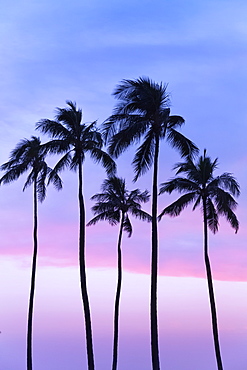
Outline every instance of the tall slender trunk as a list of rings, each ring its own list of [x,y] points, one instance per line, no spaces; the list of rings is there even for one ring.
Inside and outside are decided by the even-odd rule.
[[[152,241],[151,264],[151,294],[150,309],[151,331],[151,344],[152,366],[152,370],[160,370],[159,358],[158,335],[158,330],[157,307],[157,286],[158,264],[158,241],[157,218],[157,195],[158,167],[159,145],[159,138],[160,137],[156,136],[155,150],[154,157],[153,179],[152,198]]]
[[[92,331],[90,309],[88,296],[87,289],[86,279],[85,256],[85,209],[82,188],[82,162],[79,165],[79,190],[78,194],[79,202],[79,257],[80,275],[81,291],[84,310],[84,314],[86,335],[86,342],[88,365],[88,370],[94,370],[94,357],[93,350]]]
[[[38,225],[37,214],[37,179],[34,180],[33,197],[33,214],[34,218],[33,231],[33,256],[32,263],[31,282],[29,302],[28,316],[27,339],[27,370],[32,370],[32,337],[33,315],[34,296],[35,288],[36,267],[37,261],[37,251],[38,247],[37,232]]]
[[[118,277],[116,295],[115,302],[114,323],[114,332],[113,351],[113,355],[112,370],[116,370],[117,369],[118,349],[118,345],[119,323],[119,312],[120,298],[122,279],[122,260],[121,245],[123,229],[124,215],[122,213],[121,220],[119,233],[118,242],[118,248],[117,246],[118,254]]]
[[[223,370],[223,366],[221,357],[219,339],[217,321],[216,305],[214,295],[213,283],[211,270],[209,257],[208,254],[208,240],[207,225],[206,204],[206,200],[207,199],[203,198],[203,207],[204,229],[204,256],[206,269],[208,286],[209,296],[211,311],[211,316],[213,332],[214,343],[216,359],[217,363],[218,370]]]

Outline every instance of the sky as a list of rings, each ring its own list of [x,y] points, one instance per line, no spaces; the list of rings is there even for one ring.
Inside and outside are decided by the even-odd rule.
[[[246,130],[247,114],[245,90],[247,79],[246,59],[247,55],[247,3],[241,0],[210,0],[206,1],[186,0],[148,0],[90,1],[10,0],[1,6],[0,21],[0,96],[1,100],[0,149],[0,164],[8,160],[10,152],[21,139],[37,135],[44,142],[49,139],[35,130],[35,124],[42,118],[54,118],[56,107],[65,107],[67,100],[75,101],[83,111],[84,122],[98,121],[99,125],[110,115],[115,104],[112,92],[121,80],[147,76],[157,82],[168,83],[171,101],[171,113],[183,116],[186,123],[180,130],[213,159],[218,157],[219,165],[215,175],[225,172],[233,173],[242,188],[236,212],[241,226],[237,235],[224,220],[220,220],[219,233],[209,236],[209,250],[214,280],[224,370],[247,370],[246,344],[247,340],[247,260],[246,239],[247,221]],[[78,370],[86,367],[84,322],[80,297],[78,263],[78,214],[76,174],[66,171],[61,174],[63,181],[63,190],[59,193],[49,186],[46,200],[39,207],[39,249],[33,337],[34,370]],[[189,208],[176,218],[164,217],[159,225],[159,262],[158,307],[161,369],[170,370],[216,370],[211,329],[210,314],[203,256],[203,230],[200,210],[194,212]],[[22,191],[25,180],[25,175],[17,181],[0,188],[0,370],[25,370],[26,329],[32,247],[32,188]],[[123,284],[121,301],[119,351],[119,370],[136,369],[151,370],[149,322],[150,260],[150,226],[133,219],[133,237],[123,237]],[[111,367],[113,307],[116,284],[116,248],[118,229],[102,222],[86,229],[86,256],[89,294],[92,315],[96,369],[107,370]],[[106,174],[102,168],[87,157],[84,166],[84,188],[87,222],[92,218],[90,197],[99,191]],[[147,173],[134,184],[131,163],[135,150],[133,146],[117,160],[119,176],[124,177],[130,190],[137,188],[150,190],[152,173]],[[162,142],[159,170],[159,183],[166,181],[174,176],[173,165],[180,160],[178,153]],[[177,197],[161,195],[158,202],[160,211]],[[58,158],[53,157],[46,159],[52,167]],[[143,209],[150,211],[151,207],[149,202]]]

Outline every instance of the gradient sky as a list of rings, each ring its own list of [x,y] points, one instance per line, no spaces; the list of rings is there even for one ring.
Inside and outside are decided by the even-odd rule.
[[[124,0],[101,2],[97,0],[49,1],[10,0],[0,7],[0,57],[1,137],[0,162],[4,163],[19,140],[34,135],[41,136],[43,143],[48,139],[35,131],[35,123],[42,118],[53,118],[55,107],[64,107],[66,100],[76,101],[83,111],[85,123],[98,120],[99,124],[111,114],[115,101],[111,94],[116,84],[122,80],[147,76],[156,81],[169,83],[168,90],[171,94],[171,113],[184,116],[186,122],[181,131],[198,145],[202,152],[205,147],[212,159],[219,157],[219,168],[216,174],[231,171],[240,183],[241,191],[237,213],[240,223],[240,229],[237,235],[224,220],[220,220],[220,229],[217,235],[210,234],[210,254],[214,278],[224,370],[247,370],[246,344],[247,340],[247,263],[246,234],[247,226],[246,125],[247,119],[246,96],[247,72],[247,2],[239,0],[198,0],[149,1]],[[78,275],[77,178],[74,173],[63,172],[62,177],[65,186],[61,193],[49,187],[46,201],[39,208],[39,249],[34,321],[34,370],[78,370],[86,367],[85,344]],[[159,226],[159,320],[161,367],[167,370],[216,370],[202,251],[202,218],[199,210],[192,213],[189,207],[177,218],[164,217]],[[26,322],[32,248],[32,189],[22,192],[25,176],[16,182],[0,188],[0,302],[0,370],[25,370]],[[149,312],[150,226],[133,220],[134,232],[132,238],[123,237],[124,278],[121,305],[119,355],[119,370],[150,370]],[[96,366],[98,370],[110,370],[112,335],[112,320],[116,275],[116,245],[118,229],[102,222],[87,229],[87,258],[89,291],[92,310]],[[90,196],[99,191],[106,172],[87,158],[84,167],[84,190],[86,203],[87,221],[92,217]],[[126,178],[128,188],[150,189],[151,172],[142,177],[136,184],[132,184],[133,172],[131,166],[134,148],[130,148],[118,161],[118,175]],[[161,150],[159,183],[173,177],[172,167],[181,158],[164,142]],[[159,200],[159,209],[170,203],[176,196],[163,195]],[[47,159],[52,166],[57,157]],[[144,208],[150,212],[150,203]]]

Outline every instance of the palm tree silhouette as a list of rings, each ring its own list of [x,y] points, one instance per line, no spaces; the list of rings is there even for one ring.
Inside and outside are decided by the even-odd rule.
[[[122,259],[121,244],[123,231],[126,231],[129,238],[132,234],[132,226],[129,218],[129,214],[142,220],[151,221],[152,217],[147,213],[141,209],[140,203],[146,203],[149,199],[149,195],[147,191],[142,192],[138,189],[131,191],[127,190],[124,179],[115,176],[109,178],[104,181],[101,187],[102,193],[98,193],[91,197],[92,200],[96,200],[96,204],[92,208],[95,217],[88,222],[88,226],[96,224],[99,220],[107,220],[112,225],[120,224],[117,247],[118,255],[118,270],[117,287],[115,301],[114,324],[113,358],[112,365],[112,370],[117,370],[118,342],[119,311],[122,277]]]
[[[214,233],[218,232],[219,222],[219,216],[224,216],[237,233],[239,227],[239,223],[234,211],[237,205],[233,196],[238,196],[240,193],[239,185],[233,176],[229,173],[224,173],[220,176],[214,177],[214,170],[217,168],[218,162],[217,158],[212,162],[210,157],[206,156],[206,149],[203,156],[200,156],[195,164],[191,159],[187,158],[185,162],[176,164],[175,167],[177,170],[176,174],[184,173],[187,177],[177,177],[167,182],[161,184],[160,190],[160,194],[166,192],[171,193],[175,190],[183,194],[180,198],[164,209],[159,216],[159,221],[165,213],[174,217],[179,215],[181,211],[191,203],[194,203],[193,210],[202,204],[202,209],[204,228],[204,256],[208,286],[212,323],[213,334],[215,351],[218,370],[223,370],[223,366],[221,357],[217,321],[216,305],[214,295],[213,282],[209,257],[208,250],[208,228]]]
[[[162,83],[158,84],[146,77],[135,80],[124,80],[118,85],[113,94],[119,101],[113,113],[103,125],[105,138],[109,145],[109,151],[110,155],[117,157],[133,143],[139,143],[144,136],[144,140],[137,150],[132,163],[134,167],[135,176],[134,182],[149,169],[153,166],[152,203],[152,244],[151,267],[151,294],[150,311],[151,333],[151,342],[152,364],[153,370],[160,370],[158,339],[157,298],[158,249],[157,206],[157,197],[158,165],[160,141],[166,138],[169,144],[179,150],[182,156],[191,155],[197,151],[196,146],[188,139],[175,129],[179,127],[184,123],[184,119],[180,116],[170,115],[169,102],[169,95],[167,92],[167,85]]]
[[[39,138],[32,136],[31,140],[25,139],[20,141],[10,155],[10,160],[2,165],[1,168],[5,173],[0,180],[0,184],[7,184],[19,178],[24,173],[29,170],[31,170],[24,185],[23,191],[33,183],[33,209],[34,215],[33,238],[33,255],[32,262],[31,283],[29,301],[27,336],[27,369],[32,370],[32,327],[33,317],[34,295],[35,289],[36,269],[38,245],[38,238],[37,234],[38,228],[38,201],[43,202],[46,196],[46,177],[51,174],[52,170],[45,161],[46,151]],[[60,177],[53,170],[53,176],[49,179],[58,191],[62,188],[62,183]]]
[[[76,171],[78,171],[78,180],[79,220],[79,257],[80,275],[81,291],[84,310],[88,367],[89,370],[94,370],[94,360],[92,334],[91,318],[89,301],[87,289],[86,277],[85,254],[85,207],[82,187],[83,187],[82,173],[84,159],[88,152],[95,163],[101,163],[106,170],[107,174],[111,174],[115,172],[115,163],[107,153],[102,150],[103,142],[101,135],[96,127],[96,121],[88,125],[82,123],[82,110],[76,108],[76,104],[70,101],[67,101],[68,108],[57,108],[57,112],[55,120],[43,119],[37,123],[37,127],[41,132],[49,134],[53,139],[47,145],[47,150],[51,153],[64,154],[54,168],[54,174],[66,168]]]

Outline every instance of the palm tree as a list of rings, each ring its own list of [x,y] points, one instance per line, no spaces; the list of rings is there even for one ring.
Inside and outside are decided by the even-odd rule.
[[[101,187],[102,193],[98,193],[91,197],[92,200],[96,200],[96,204],[91,208],[95,216],[92,220],[88,222],[88,226],[96,224],[99,220],[107,220],[112,225],[120,224],[117,247],[118,255],[118,274],[116,296],[115,301],[114,324],[113,358],[112,366],[112,370],[117,370],[118,345],[118,331],[120,297],[122,280],[122,259],[121,244],[123,231],[126,231],[129,238],[132,234],[132,226],[129,217],[129,213],[134,216],[142,220],[151,221],[151,216],[141,209],[140,203],[146,203],[149,199],[149,195],[147,191],[142,192],[138,189],[131,191],[127,191],[125,181],[121,178],[115,176],[109,178],[104,181]]]
[[[147,78],[140,78],[136,80],[124,80],[118,85],[113,94],[119,101],[115,108],[114,113],[103,125],[105,138],[109,145],[109,151],[110,155],[117,157],[133,143],[139,143],[143,137],[142,143],[137,150],[132,163],[134,167],[135,176],[134,182],[149,169],[153,166],[152,203],[152,244],[151,267],[151,290],[150,311],[151,333],[151,344],[152,362],[153,370],[160,370],[158,339],[157,298],[158,249],[157,206],[157,197],[158,165],[160,141],[165,138],[172,146],[179,150],[182,156],[191,155],[198,150],[196,146],[189,140],[175,129],[179,127],[184,123],[184,119],[180,116],[171,116],[169,106],[169,95],[167,92],[167,85],[162,83],[158,84]]]
[[[203,156],[200,156],[195,164],[191,159],[187,158],[185,162],[175,165],[176,174],[184,173],[187,177],[177,177],[167,182],[161,184],[160,190],[160,194],[166,192],[171,193],[175,190],[183,194],[180,198],[164,209],[159,216],[159,221],[165,213],[173,217],[178,216],[183,209],[191,203],[194,203],[193,211],[201,204],[202,210],[204,226],[204,256],[208,286],[211,313],[214,344],[218,370],[223,370],[223,366],[221,357],[217,322],[216,305],[214,295],[213,283],[209,257],[208,252],[208,228],[214,233],[218,232],[219,222],[219,216],[224,216],[237,233],[239,227],[239,223],[234,211],[237,205],[233,196],[238,196],[240,193],[239,185],[233,176],[229,173],[224,173],[220,176],[214,177],[214,170],[217,168],[218,162],[217,158],[212,162],[210,157],[206,156],[206,149]]]
[[[33,238],[33,245],[34,245],[32,262],[31,283],[29,302],[28,316],[27,339],[27,369],[32,370],[32,327],[33,317],[34,295],[35,289],[36,269],[38,245],[38,239],[37,235],[38,227],[38,201],[43,202],[46,196],[46,184],[45,182],[48,175],[51,174],[52,170],[45,161],[46,151],[39,138],[32,136],[31,140],[25,139],[20,141],[10,155],[10,160],[2,165],[1,168],[5,173],[0,180],[0,184],[7,184],[19,178],[24,173],[29,170],[31,170],[24,185],[23,191],[33,183],[33,209],[34,215]],[[62,183],[60,178],[54,170],[52,178],[48,179],[52,181],[56,189],[60,190],[62,187]]]
[[[100,162],[106,170],[108,175],[115,172],[115,163],[107,153],[102,150],[103,142],[101,135],[96,127],[96,122],[87,125],[82,122],[82,110],[76,108],[76,104],[70,101],[67,101],[68,108],[57,108],[57,112],[55,120],[43,119],[37,123],[37,127],[41,132],[49,134],[52,139],[47,145],[47,150],[52,153],[63,154],[62,158],[58,162],[54,168],[54,174],[66,168],[76,171],[78,171],[78,180],[79,220],[79,257],[80,275],[81,291],[84,310],[88,367],[89,370],[94,370],[94,359],[90,308],[87,288],[86,277],[85,254],[85,209],[83,193],[83,182],[82,178],[83,166],[86,154],[89,153],[92,159],[96,162]]]

